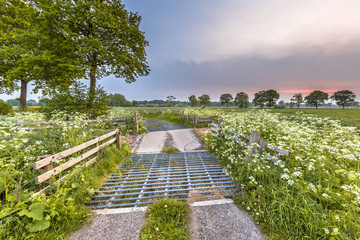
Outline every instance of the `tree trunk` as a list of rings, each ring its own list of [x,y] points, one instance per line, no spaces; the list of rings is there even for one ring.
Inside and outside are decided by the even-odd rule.
[[[96,79],[97,61],[97,55],[96,51],[93,55],[92,64],[91,62],[90,77],[90,81],[89,98],[89,107],[93,107],[92,106],[94,102],[95,97],[96,83]]]
[[[24,80],[21,80],[21,84],[20,101],[20,109],[25,109],[26,107],[27,90],[27,86],[28,82]]]
[[[343,105],[343,110],[345,107],[345,105]]]

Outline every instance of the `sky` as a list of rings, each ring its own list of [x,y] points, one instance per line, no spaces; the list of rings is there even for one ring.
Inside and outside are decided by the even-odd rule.
[[[255,92],[260,90],[273,89],[279,91],[282,100],[288,101],[293,94],[302,93],[306,96],[310,91],[319,89],[331,93],[338,90],[347,89],[354,91],[360,97],[360,0],[305,0],[299,1],[277,0],[179,0],[175,1],[163,0],[124,0],[125,8],[142,16],[141,28],[149,42],[147,49],[147,56],[151,71],[149,75],[138,79],[135,83],[128,84],[123,80],[110,76],[97,81],[110,93],[121,93],[129,100],[141,100],[164,99],[169,95],[173,95],[179,100],[186,100],[189,95],[210,94],[212,101],[217,101],[222,93],[235,94],[242,91],[248,93],[251,100]],[[13,96],[0,95],[1,98],[8,98]]]

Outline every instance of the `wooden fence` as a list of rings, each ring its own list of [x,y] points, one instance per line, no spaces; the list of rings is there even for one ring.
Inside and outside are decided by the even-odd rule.
[[[184,110],[182,113],[182,120],[183,122],[187,122],[192,123],[193,126],[196,127],[197,127],[199,123],[212,123],[217,121],[218,117],[216,116],[199,116],[187,114],[188,115],[184,114]]]
[[[46,181],[51,181],[55,175],[57,175],[69,168],[81,162],[86,159],[88,159],[88,161],[84,163],[67,175],[63,176],[55,182],[62,182],[69,176],[80,171],[84,167],[86,167],[96,162],[98,155],[99,151],[105,147],[115,142],[117,143],[118,148],[122,148],[122,138],[121,134],[118,129],[99,137],[72,148],[68,149],[64,151],[50,156],[46,156],[42,159],[34,163],[34,170],[42,169],[42,174],[36,177],[35,181],[37,185]],[[67,162],[63,163],[58,166],[54,168],[54,163],[59,161],[80,151],[90,147],[94,147],[92,149],[74,158],[69,159]],[[51,185],[49,185],[43,189],[34,195],[43,194]],[[90,156],[92,158],[89,160]]]
[[[249,140],[248,145],[250,148],[246,158],[249,159],[257,152],[261,155],[266,148],[274,151],[276,155],[271,157],[271,160],[278,157],[278,154],[283,155],[289,157],[291,153],[290,151],[281,149],[281,148],[275,145],[270,144],[266,142],[261,138],[261,134],[256,132],[252,132],[250,136],[246,134],[233,131],[234,134],[240,137],[242,137],[248,140]],[[222,132],[221,119],[218,124],[214,124],[220,129],[217,133],[218,138],[222,138]]]
[[[135,125],[137,134],[139,129],[138,114],[136,111],[134,115],[115,117],[110,119],[88,120],[81,121],[89,124],[86,126],[96,126],[100,123],[105,123],[109,125],[112,127],[129,126],[133,124]],[[19,127],[23,127],[25,126],[27,130],[33,130],[49,128],[58,128],[60,124],[69,124],[73,122],[71,121],[52,121],[50,122],[30,122],[14,123],[14,125]],[[28,127],[30,126],[36,126],[34,127]],[[128,123],[131,122],[131,124]]]

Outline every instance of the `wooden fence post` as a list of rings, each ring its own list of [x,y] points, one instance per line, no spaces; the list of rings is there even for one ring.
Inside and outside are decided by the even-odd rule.
[[[190,114],[188,112],[187,118],[187,122],[190,122]]]
[[[251,160],[250,159],[252,156],[256,151],[257,150],[259,150],[259,147],[253,146],[251,145],[254,143],[256,143],[260,145],[260,142],[261,134],[256,132],[252,132],[250,138],[248,146],[252,147],[251,148],[249,151],[247,155],[247,160]]]
[[[222,124],[222,120],[220,117],[218,120],[219,131],[218,132],[218,139],[222,137],[222,127],[221,122]]]
[[[265,149],[267,145],[267,144],[261,137],[259,144],[260,145],[259,148],[259,154],[262,155],[262,154]]]
[[[139,134],[139,130],[138,119],[138,114],[135,110],[134,117],[134,119],[136,127],[136,133]]]
[[[121,149],[122,149],[122,137],[121,132],[118,132],[116,135],[116,139],[118,148]]]

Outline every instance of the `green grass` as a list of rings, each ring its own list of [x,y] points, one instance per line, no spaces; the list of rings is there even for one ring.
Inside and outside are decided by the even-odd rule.
[[[145,225],[142,230],[141,235],[141,239],[144,240],[154,239],[161,240],[185,240],[190,239],[190,235],[189,231],[187,227],[189,221],[190,207],[188,203],[175,200],[176,199],[166,198],[157,201],[153,204],[148,207],[146,214],[146,221]]]
[[[331,108],[321,108],[317,109],[311,108],[302,108],[298,109],[272,109],[271,112],[276,112],[288,115],[296,114],[297,112],[301,112],[305,114],[310,114],[321,117],[328,117],[340,120],[343,126],[352,126],[356,127],[360,130],[360,109],[348,108],[349,109]]]
[[[177,148],[173,147],[167,147],[162,149],[162,153],[168,153],[166,154],[177,153],[181,151]]]

